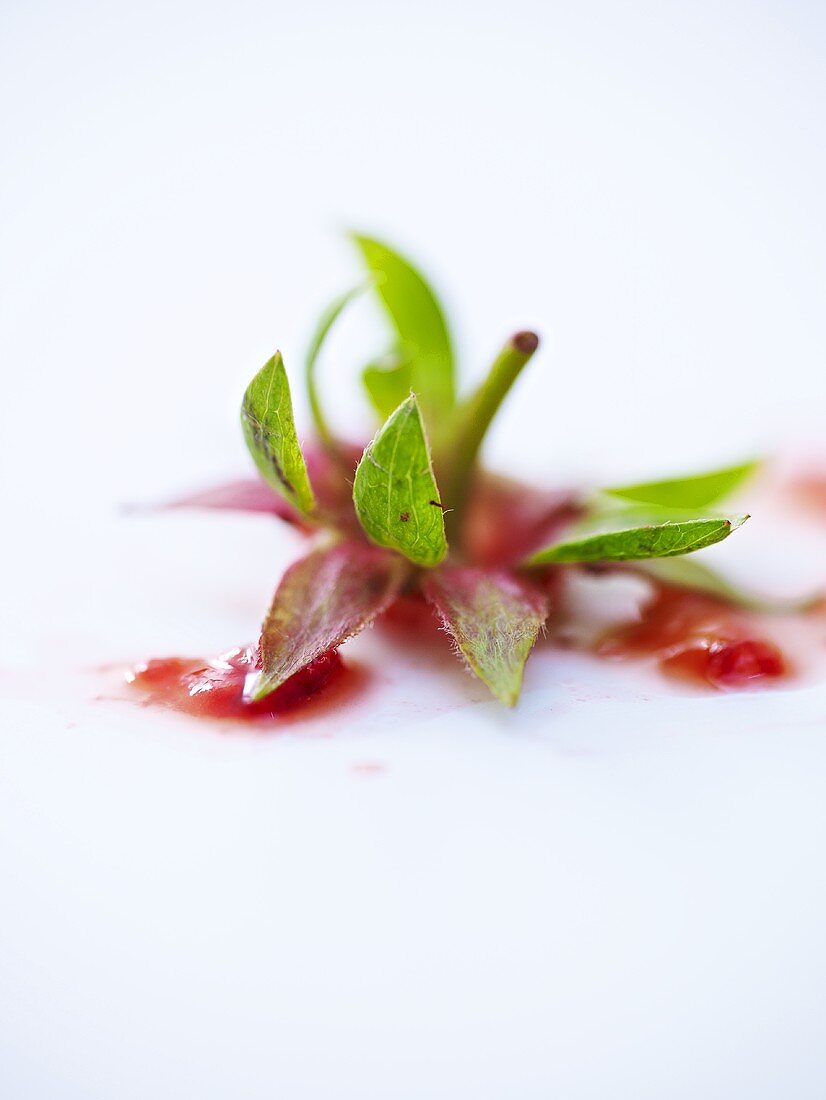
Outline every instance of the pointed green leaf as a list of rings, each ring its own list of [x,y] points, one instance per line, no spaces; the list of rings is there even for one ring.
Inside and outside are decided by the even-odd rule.
[[[311,339],[305,362],[305,379],[308,398],[311,412],[319,440],[326,446],[333,444],[333,436],[321,407],[316,378],[317,361],[322,347],[330,331],[348,304],[366,289],[367,283],[355,287],[334,299],[322,314]]]
[[[728,496],[756,472],[760,465],[757,460],[693,476],[610,488],[601,490],[604,494],[626,500],[671,508],[688,509],[703,509]]]
[[[447,552],[443,513],[423,424],[415,396],[411,394],[392,414],[367,448],[356,470],[353,495],[358,519],[367,534],[375,543],[398,551],[418,565],[429,567],[437,565]]]
[[[442,308],[434,292],[419,272],[404,258],[384,243],[361,235],[354,235],[353,240],[359,250],[368,269],[375,279],[377,292],[395,331],[401,351],[410,357],[412,366],[412,388],[419,395],[422,407],[430,421],[444,417],[453,407],[455,400],[454,358],[450,336]]]
[[[528,566],[555,563],[573,563],[634,560],[669,557],[690,553],[721,541],[748,519],[748,515],[675,518],[675,513],[660,511],[642,513],[632,510],[604,514],[578,527],[564,539],[533,554],[526,562]]]
[[[281,354],[276,352],[249,384],[243,399],[241,418],[245,440],[259,470],[267,482],[301,513],[307,515],[314,511],[315,501],[304,458],[296,434],[289,385]]]
[[[254,701],[263,698],[324,653],[339,646],[366,626],[392,602],[405,579],[408,566],[397,556],[359,542],[343,542],[313,552],[290,567],[282,579],[262,628],[261,643],[262,671],[251,694]]]
[[[412,385],[412,370],[410,360],[390,355],[384,360],[369,364],[363,371],[362,380],[371,403],[383,422],[410,392]]]
[[[814,593],[804,598],[780,599],[767,597],[748,591],[730,582],[717,572],[706,565],[691,558],[677,557],[647,560],[634,565],[634,570],[665,584],[693,590],[745,609],[767,613],[786,614],[805,612],[820,602],[823,593]]]
[[[493,694],[508,706],[514,705],[520,695],[524,666],[550,608],[547,594],[528,581],[508,572],[468,567],[444,567],[429,574],[424,584],[425,595],[434,606],[472,670],[490,689]]]

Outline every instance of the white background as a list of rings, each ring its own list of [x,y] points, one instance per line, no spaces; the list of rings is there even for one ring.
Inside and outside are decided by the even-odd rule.
[[[94,696],[115,692],[116,675],[95,667],[164,652],[210,652],[250,638],[296,538],[259,518],[121,515],[119,508],[248,470],[235,415],[242,385],[278,345],[295,368],[319,308],[357,275],[341,231],[350,225],[388,236],[419,258],[449,301],[467,379],[476,377],[510,330],[535,325],[545,344],[496,427],[490,458],[538,481],[614,479],[683,470],[764,450],[818,446],[826,397],[826,144],[824,140],[826,10],[816,3],[356,3],[344,4],[4,4],[0,50],[0,337],[4,540],[0,957],[0,1083],[11,1100],[168,1097],[413,1098],[816,1098],[826,1091],[822,1045],[826,693],[816,687],[749,697],[680,696],[607,665],[538,653],[520,711],[506,716],[462,673],[410,661],[372,635],[352,651],[382,676],[351,710],[271,734],[226,733]],[[356,369],[383,341],[367,302],[345,322],[323,365],[337,423],[357,437],[369,424],[354,384]],[[783,527],[756,517],[719,555],[787,588],[819,576],[821,553],[801,552]]]

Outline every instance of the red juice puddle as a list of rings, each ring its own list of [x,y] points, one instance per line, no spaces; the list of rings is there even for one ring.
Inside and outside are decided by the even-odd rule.
[[[665,674],[722,690],[731,690],[760,685],[787,676],[791,668],[775,642],[755,634],[753,619],[722,602],[694,592],[666,586],[657,586],[651,599],[643,605],[639,621],[614,628],[597,639],[593,649],[598,655],[613,658],[654,657]]]
[[[247,701],[244,692],[248,679],[261,668],[258,647],[247,646],[234,649],[216,658],[207,660],[175,657],[153,659],[135,667],[127,676],[128,682],[144,693],[144,702],[204,718],[257,720],[283,717],[301,709],[353,676],[353,671],[347,668],[335,649],[322,655],[265,698],[256,702]]]
[[[795,475],[789,482],[786,491],[794,503],[810,514],[821,520],[826,519],[826,470],[814,469]]]
[[[368,777],[374,777],[384,775],[388,769],[384,763],[377,761],[360,761],[351,765],[351,771],[356,775]]]

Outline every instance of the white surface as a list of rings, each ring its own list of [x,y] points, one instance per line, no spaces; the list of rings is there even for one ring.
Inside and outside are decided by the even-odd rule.
[[[547,338],[544,355],[511,402],[492,447],[500,462],[543,479],[651,474],[818,435],[824,398],[823,11],[814,4],[418,5],[415,17],[390,6],[355,6],[11,5],[3,14],[2,228],[3,514],[7,517],[0,711],[1,736],[0,1081],[4,1097],[56,1100],[163,1097],[418,1098],[821,1098],[826,1087],[822,1046],[826,693],[822,687],[748,696],[676,695],[614,667],[542,651],[531,664],[523,707],[506,715],[457,672],[426,667],[397,676],[374,634],[352,646],[353,657],[381,671],[369,696],[341,717],[292,725],[281,735],[226,733],[107,699],[115,679],[94,666],[165,652],[209,652],[250,637],[295,539],[259,518],[117,516],[120,502],[156,497],[246,468],[234,415],[241,385],[278,343],[294,365],[318,307],[354,273],[330,231],[342,223],[365,225],[413,247],[447,289],[471,376],[510,329],[534,323]],[[816,576],[822,559],[792,545],[781,523],[758,516],[719,555],[787,588]],[[325,366],[342,423],[359,423],[351,369],[378,344],[368,308],[349,320]]]

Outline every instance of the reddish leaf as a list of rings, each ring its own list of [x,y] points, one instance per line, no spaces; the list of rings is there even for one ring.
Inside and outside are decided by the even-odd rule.
[[[498,567],[512,565],[520,561],[531,551],[557,537],[566,526],[579,517],[581,509],[571,494],[538,489],[512,479],[482,471],[476,478],[464,519],[463,542],[467,557],[479,565]]]
[[[408,574],[408,568],[401,557],[376,547],[349,541],[315,551],[291,566],[282,579],[262,629],[261,642],[262,671],[253,693],[253,701],[263,698],[324,653],[337,647],[364,628],[392,602]]]
[[[282,498],[276,494],[264,480],[258,477],[250,477],[219,484],[175,499],[163,506],[170,509],[198,509],[238,511],[252,513],[274,514],[291,523],[297,523],[300,518],[297,512]]]
[[[549,596],[530,581],[503,570],[489,570],[473,567],[445,567],[432,572],[424,582],[424,594],[432,602],[473,672],[487,685],[495,696],[508,705],[516,704],[521,688],[524,666],[550,608]]]
[[[220,484],[173,500],[163,507],[238,511],[272,514],[306,531],[313,527],[285,499],[280,496],[260,477],[251,477]],[[342,444],[344,467],[338,465],[320,446],[310,445],[305,450],[305,459],[311,483],[321,511],[325,516],[335,520],[337,527],[350,533],[360,534],[352,503],[352,477],[362,452],[362,448],[349,444]]]

